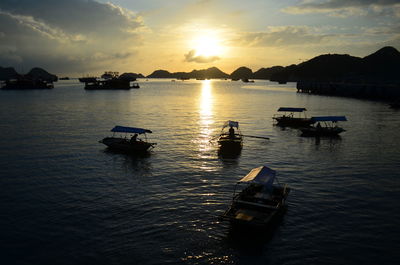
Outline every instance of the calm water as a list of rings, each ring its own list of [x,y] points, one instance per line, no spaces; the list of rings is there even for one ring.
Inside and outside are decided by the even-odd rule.
[[[344,98],[318,96],[295,93],[295,84],[281,85],[261,81],[251,84],[227,81],[141,81],[141,89],[128,91],[85,91],[82,85],[72,80],[57,83],[55,89],[47,91],[0,91],[0,264],[332,264],[396,264],[400,258],[400,181],[399,177],[400,153],[400,112],[391,110],[383,103]],[[283,219],[271,233],[259,235],[255,242],[251,235],[234,236],[228,223],[218,221],[218,217],[229,205],[235,182],[253,168],[265,164],[278,171],[278,180],[293,187],[288,202],[288,210]],[[271,118],[279,106],[307,107],[309,115],[346,115],[349,121],[341,125],[348,130],[335,140],[302,138],[297,130],[289,129],[284,130],[273,126]],[[134,157],[106,152],[99,140],[108,135],[114,125],[144,127],[153,131],[149,138],[158,144],[149,157]],[[236,159],[222,159],[217,156],[217,145],[211,139],[218,134],[224,121],[230,119],[239,120],[242,134],[268,136],[270,140],[246,138],[242,154]]]

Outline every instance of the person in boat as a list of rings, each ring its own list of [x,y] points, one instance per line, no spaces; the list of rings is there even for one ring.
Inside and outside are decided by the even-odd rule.
[[[138,134],[136,133],[131,137],[130,142],[136,142],[137,140]]]
[[[230,139],[234,139],[235,137],[235,132],[233,127],[231,126],[230,125],[229,133],[229,137]]]

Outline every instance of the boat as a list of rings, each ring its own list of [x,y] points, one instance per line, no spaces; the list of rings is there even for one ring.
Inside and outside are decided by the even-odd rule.
[[[98,142],[102,143],[112,150],[117,151],[128,153],[143,153],[154,147],[157,143],[151,143],[147,141],[146,133],[152,133],[152,131],[147,129],[131,127],[121,126],[116,126],[110,130],[114,133],[112,137],[107,137]],[[115,137],[115,133],[125,133],[125,137]],[[144,135],[145,140],[138,139],[137,136],[140,135]],[[129,140],[127,137],[128,134],[134,134]]]
[[[253,83],[254,83],[254,80],[250,80],[246,78],[240,79],[243,81],[241,82],[250,83],[248,82]]]
[[[395,101],[397,102],[393,102],[389,104],[390,108],[395,109],[400,109],[400,101]]]
[[[286,200],[291,189],[286,185],[280,185],[276,177],[276,171],[266,166],[261,166],[251,170],[247,175],[238,181],[234,188],[233,197],[230,207],[225,211],[221,217],[224,220],[229,220],[233,226],[237,226],[255,228],[266,228],[285,212],[286,206]],[[239,185],[246,185],[238,194],[236,191]]]
[[[221,130],[221,132],[218,139],[219,149],[219,153],[223,154],[224,153],[235,153],[240,152],[242,148],[243,138],[243,137],[239,129],[239,122],[235,121],[230,121],[225,122]],[[228,126],[230,128],[227,130]],[[236,127],[236,132],[235,130]]]
[[[85,83],[90,82],[94,82],[99,78],[92,76],[91,77],[87,76],[89,77],[84,77],[78,78],[79,82]]]
[[[306,117],[306,108],[281,107],[276,111],[280,112],[284,112],[284,115],[276,114],[272,117],[276,121],[276,125],[283,127],[309,127],[313,122],[311,119]],[[294,113],[299,113],[298,118],[297,116],[296,118]]]
[[[1,89],[6,90],[21,90],[40,89],[50,89],[54,88],[53,82],[39,79],[24,78],[20,77],[22,78],[5,80],[3,84],[1,85]]]
[[[332,137],[337,136],[341,133],[345,131],[346,130],[342,128],[337,126],[337,122],[342,121],[347,121],[346,117],[344,116],[321,116],[319,117],[312,117],[311,119],[316,125],[311,126],[307,128],[301,128],[302,134],[301,136],[312,136],[317,137],[324,136],[328,136]],[[320,124],[322,123],[323,125]]]

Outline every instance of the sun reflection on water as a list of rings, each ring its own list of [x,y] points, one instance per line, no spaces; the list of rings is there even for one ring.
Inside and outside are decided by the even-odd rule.
[[[210,156],[210,153],[207,151],[210,151],[212,147],[210,140],[213,136],[214,131],[213,128],[214,121],[213,116],[213,101],[214,99],[212,91],[212,82],[213,81],[209,80],[202,81],[201,91],[199,97],[199,132],[198,145],[200,153],[199,156],[202,158],[206,158]],[[206,165],[203,165],[206,170],[208,169]]]

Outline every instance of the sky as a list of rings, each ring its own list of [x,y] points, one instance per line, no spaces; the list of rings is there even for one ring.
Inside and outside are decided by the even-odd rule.
[[[78,0],[0,0],[0,66],[13,67],[20,73],[28,72],[32,67],[41,67],[54,74],[76,76],[94,74],[98,75],[105,71],[133,72],[148,75],[159,68],[172,72],[204,69],[214,66],[229,74],[239,67],[246,66],[255,71],[261,68],[279,65],[285,66],[302,62],[321,54],[334,53],[364,57],[385,46],[393,46],[400,51],[400,0],[245,0]]]

